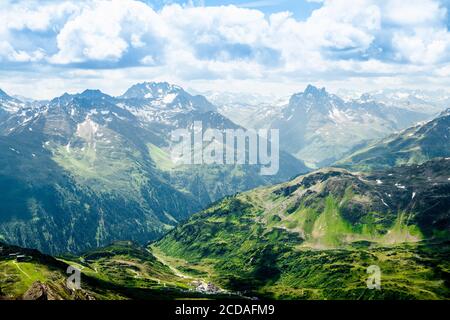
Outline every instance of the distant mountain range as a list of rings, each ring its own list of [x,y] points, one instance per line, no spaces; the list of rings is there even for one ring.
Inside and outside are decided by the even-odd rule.
[[[409,110],[432,115],[435,115],[450,106],[450,93],[442,90],[437,91],[417,90],[399,89],[401,90],[387,89],[376,91],[363,94],[359,99],[367,102],[374,101],[382,103],[389,106],[393,106]]]
[[[434,119],[414,126],[406,129],[398,133],[393,134],[385,138],[359,150],[345,158],[337,162],[336,165],[358,170],[369,170],[385,168],[402,165],[421,164],[431,159],[450,156],[450,110],[449,108]]]
[[[372,140],[384,137],[390,133],[406,128],[420,121],[428,120],[444,108],[430,102],[428,110],[424,101],[420,108],[405,107],[406,103],[401,103],[397,106],[394,100],[387,104],[386,100],[379,98],[375,99],[369,94],[357,99],[343,99],[322,89],[309,85],[304,92],[294,94],[286,104],[281,101],[249,106],[226,103],[221,106],[219,110],[231,119],[245,127],[258,128],[270,127],[280,129],[282,147],[311,167],[321,167],[329,165],[341,158],[351,150],[358,148]]]
[[[177,166],[171,162],[169,152],[171,130],[178,128],[189,128],[194,121],[202,121],[204,128],[226,129],[239,127],[216,111],[215,106],[202,96],[192,96],[179,87],[164,83],[143,83],[131,87],[123,96],[113,97],[96,90],[87,90],[79,94],[65,94],[41,105],[29,105],[2,92],[0,108],[0,184],[5,191],[0,196],[2,207],[0,218],[0,238],[10,243],[37,248],[49,253],[76,252],[104,245],[116,239],[134,240],[142,243],[160,236],[194,212],[226,195],[285,180],[307,170],[303,163],[286,153],[281,153],[281,169],[276,176],[260,176],[258,166],[242,165],[212,166]]]

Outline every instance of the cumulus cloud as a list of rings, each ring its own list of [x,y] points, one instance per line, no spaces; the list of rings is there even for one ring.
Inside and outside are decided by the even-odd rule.
[[[66,1],[59,3],[55,1],[51,2],[26,1],[15,1],[11,2],[6,0],[0,8],[0,16],[2,23],[1,29],[23,30],[26,29],[33,31],[45,31],[55,26],[61,19],[66,20],[71,14],[79,12],[80,5],[84,5],[84,1],[82,0],[77,3]]]
[[[0,20],[4,22],[0,27],[0,64],[9,65],[29,63],[58,68],[101,69],[116,69],[133,67],[152,68],[160,74],[173,75],[185,80],[206,79],[293,79],[313,75],[330,79],[340,77],[344,74],[358,74],[364,76],[424,73],[445,75],[446,65],[449,61],[450,34],[448,28],[448,13],[443,3],[437,0],[325,0],[307,19],[297,20],[289,11],[266,15],[247,3],[246,8],[231,5],[211,7],[192,2],[188,5],[168,4],[157,11],[143,1],[129,0],[83,0],[75,1],[6,1],[1,5]]]
[[[50,61],[58,64],[76,63],[90,61],[108,61],[117,62],[133,49],[140,51],[147,47],[146,57],[153,49],[154,43],[163,38],[165,26],[161,22],[161,18],[148,6],[141,2],[124,0],[115,0],[111,1],[100,1],[91,3],[85,6],[78,15],[67,21],[58,34],[56,39],[59,52],[51,57]]]
[[[45,54],[42,49],[38,49],[32,52],[28,52],[21,50],[15,50],[9,42],[5,41],[0,41],[0,62],[4,61],[25,62],[33,62],[41,60],[44,58]]]

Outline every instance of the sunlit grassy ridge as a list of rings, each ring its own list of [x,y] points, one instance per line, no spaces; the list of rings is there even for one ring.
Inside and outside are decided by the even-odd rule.
[[[177,227],[154,245],[166,255],[179,259],[174,262],[185,268],[200,271],[208,270],[208,276],[214,281],[231,290],[244,292],[248,295],[290,299],[450,299],[449,276],[449,240],[447,232],[449,224],[448,207],[444,204],[449,201],[448,184],[441,176],[442,172],[448,169],[448,160],[427,163],[423,167],[399,168],[372,176],[355,174],[338,169],[326,169],[297,178],[290,182],[267,188],[261,188],[219,201],[206,210],[193,216],[188,222]],[[371,264],[379,266],[383,275],[383,290],[369,290],[366,285],[367,269]],[[434,181],[434,191],[420,180],[424,171],[426,180]]]
[[[79,257],[70,255],[56,259],[42,254],[37,251],[0,244],[2,251],[0,255],[0,299],[21,299],[25,298],[38,299],[94,299],[99,300],[108,299],[172,299],[187,298],[198,299],[228,297],[228,294],[220,293],[206,295],[196,291],[193,282],[198,279],[203,280],[203,277],[193,276],[185,276],[183,271],[179,271],[154,255],[150,250],[128,241],[122,241],[87,253]],[[67,284],[67,279],[70,274],[66,273],[68,265],[75,267],[81,271],[81,288],[76,290],[70,289]],[[9,254],[18,252],[26,256],[26,261],[18,261],[15,256]],[[36,288],[45,287],[46,295],[42,296]]]
[[[240,204],[232,203],[223,207],[206,218],[198,216],[180,230],[174,231],[155,245],[167,255],[180,258],[174,262],[178,268],[185,268],[188,273],[197,274],[205,271],[209,279],[231,290],[251,295],[285,299],[450,299],[449,278],[450,264],[448,258],[450,251],[449,245],[419,243],[401,244],[399,238],[396,245],[378,245],[362,241],[340,248],[333,247],[325,248],[325,244],[336,244],[336,230],[341,230],[341,225],[326,234],[320,250],[305,246],[297,234],[275,227],[267,230],[263,224],[251,220],[259,215],[250,213],[243,207],[237,208]],[[367,269],[371,265],[378,265],[382,271],[382,290],[369,290],[366,285]],[[219,217],[222,212],[227,217]]]

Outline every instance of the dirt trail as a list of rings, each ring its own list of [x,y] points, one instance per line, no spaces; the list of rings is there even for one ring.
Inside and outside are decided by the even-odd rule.
[[[13,261],[13,264],[17,267],[20,272],[21,272],[30,279],[32,278],[18,265],[16,261]]]
[[[145,249],[150,253],[159,261],[164,265],[166,266],[177,276],[184,279],[193,279],[193,278],[184,274],[177,269],[171,265],[165,260],[160,256],[153,252],[148,249]]]

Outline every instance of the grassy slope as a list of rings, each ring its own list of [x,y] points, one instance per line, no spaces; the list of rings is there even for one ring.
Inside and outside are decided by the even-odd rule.
[[[5,249],[0,256],[0,299],[20,299],[30,287],[38,281],[50,288],[52,294],[60,299],[87,299],[88,297],[96,299],[152,299],[207,298],[222,297],[218,295],[206,295],[194,292],[192,282],[197,278],[193,277],[187,277],[163,263],[153,255],[150,251],[131,242],[117,242],[107,247],[92,251],[80,257],[72,256],[67,256],[57,259],[41,254],[36,251],[0,244]],[[73,291],[66,288],[66,280],[68,276],[65,272],[69,264],[81,270],[81,290]],[[13,252],[18,252],[28,255],[27,262],[17,262],[15,258],[8,255]]]
[[[178,259],[173,260],[179,267],[194,273],[202,273],[215,282],[233,291],[243,291],[247,294],[278,298],[331,299],[391,299],[449,299],[450,245],[444,238],[433,240],[443,244],[435,244],[422,240],[431,233],[424,234],[420,227],[420,214],[402,209],[392,211],[383,206],[378,196],[381,191],[387,191],[389,186],[375,187],[363,177],[325,170],[317,174],[312,174],[278,186],[263,188],[224,199],[201,213],[195,215],[185,224],[178,227],[153,246],[167,255]],[[369,265],[378,265],[382,271],[383,290],[368,290],[365,282],[368,276],[366,270]],[[417,210],[422,210],[416,205],[412,205]]]
[[[361,298],[374,299],[450,299],[449,280],[450,265],[448,258],[450,251],[450,245],[432,245],[417,243],[367,246],[367,242],[357,242],[342,249],[334,248],[320,250],[300,245],[294,234],[279,228],[265,229],[263,225],[249,221],[249,215],[240,216],[235,212],[225,218],[216,216],[205,219],[200,223],[193,222],[184,227],[185,233],[173,232],[155,245],[158,249],[176,259],[172,258],[171,262],[188,273],[195,275],[200,275],[233,291],[241,291],[248,295],[255,295],[273,298],[294,299],[357,299]],[[371,265],[378,265],[382,271],[382,291],[366,289],[367,269]],[[202,229],[201,233],[196,233],[196,228]]]

